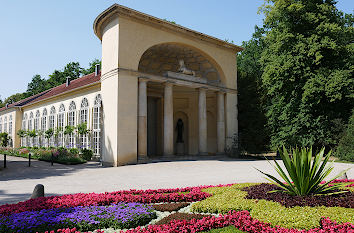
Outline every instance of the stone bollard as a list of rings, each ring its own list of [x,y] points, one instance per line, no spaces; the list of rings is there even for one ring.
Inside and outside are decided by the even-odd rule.
[[[344,173],[339,177],[336,179],[348,179],[347,173],[346,172]]]
[[[40,197],[44,197],[44,185],[40,184],[37,184],[35,187],[31,196],[31,200],[32,199]]]

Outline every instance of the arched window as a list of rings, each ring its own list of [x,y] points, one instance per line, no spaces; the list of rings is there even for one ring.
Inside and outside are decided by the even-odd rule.
[[[7,116],[5,116],[4,119],[3,131],[6,132],[8,132],[7,127]]]
[[[82,103],[81,101],[80,116],[80,124],[86,124],[86,128],[88,125],[87,126],[88,118],[88,108],[89,106],[87,98],[83,98]],[[80,139],[80,147],[83,148],[87,148],[88,140],[88,139],[87,135],[78,135],[80,136],[79,141]]]
[[[28,129],[29,131],[33,130],[33,112],[30,112],[30,114],[28,122]]]
[[[49,121],[49,125],[48,129],[50,129],[54,130],[55,126],[55,117],[56,111],[54,106],[52,106],[50,110]],[[50,146],[54,146],[54,138],[53,135],[50,139]]]
[[[64,139],[63,134],[64,126],[65,112],[65,108],[63,104],[61,104],[59,108],[59,112],[57,118],[57,130],[59,131],[58,134],[58,146],[62,146],[64,145],[63,142]]]
[[[24,130],[28,129],[26,128],[27,124],[25,123],[27,123],[28,115],[29,114],[25,113],[22,121],[22,125],[21,129]],[[27,146],[26,142],[27,142],[26,138],[22,137],[21,140],[21,146]]]
[[[76,106],[75,102],[72,101],[69,106],[68,121],[68,125],[71,126],[75,126],[75,120]],[[75,147],[75,137],[74,133],[70,133],[72,134],[69,134],[69,148],[71,148]]]
[[[93,133],[93,151],[95,155],[100,155],[101,153],[101,126],[102,116],[101,118],[102,112],[102,105],[101,96],[99,93],[95,98],[93,110],[93,129],[92,127]]]
[[[42,114],[41,126],[41,130],[43,133],[44,134],[46,132],[47,128],[47,110],[45,107]],[[42,137],[42,145],[47,146],[48,146],[48,142],[46,138],[44,137]]]
[[[38,110],[37,109],[36,114],[34,120],[34,129],[37,133],[38,132],[40,125],[39,126],[40,118],[40,111]],[[39,143],[39,136],[36,136],[34,139],[34,146],[40,146]]]
[[[52,106],[50,111],[49,120],[49,129],[54,129],[55,127],[55,117],[56,111],[54,106]]]
[[[33,112],[30,112],[30,114],[28,122],[28,130],[31,131],[33,130],[33,120],[34,116]],[[33,138],[29,137],[27,137],[27,146],[33,147]]]
[[[9,118],[9,126],[8,133],[10,138],[9,143],[9,144],[12,148],[13,144],[13,138],[12,140],[13,136],[12,134],[13,132],[13,128],[12,130],[13,124],[12,119],[12,115],[10,115]]]
[[[3,129],[2,128],[2,117],[0,117],[0,132],[1,134]]]

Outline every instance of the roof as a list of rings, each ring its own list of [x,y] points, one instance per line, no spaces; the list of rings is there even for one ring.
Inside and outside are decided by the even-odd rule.
[[[238,52],[243,50],[243,48],[234,44],[225,41],[205,34],[182,26],[177,24],[172,23],[144,13],[135,10],[118,4],[114,4],[108,8],[96,17],[93,26],[94,32],[99,39],[102,40],[102,32],[101,28],[105,21],[110,20],[112,16],[116,15],[120,16],[121,15],[139,20],[146,21],[164,28],[186,34],[193,37],[216,44],[235,51]]]
[[[16,107],[20,107],[39,102],[58,95],[63,94],[70,91],[90,85],[95,83],[99,83],[101,74],[99,73],[96,77],[95,73],[91,73],[91,74],[86,75],[71,81],[69,86],[66,86],[66,83],[60,85],[32,96],[9,105],[8,105],[7,109],[6,107],[0,108],[0,112],[10,108]]]

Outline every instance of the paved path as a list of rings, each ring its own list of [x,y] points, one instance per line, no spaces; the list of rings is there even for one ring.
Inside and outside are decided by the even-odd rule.
[[[127,189],[147,189],[181,187],[214,184],[223,184],[239,182],[260,182],[265,181],[264,177],[255,168],[274,174],[274,171],[268,162],[263,160],[252,161],[231,159],[227,158],[223,159],[206,159],[195,161],[183,161],[165,162],[133,165],[120,167],[100,167],[98,163],[94,162],[90,162],[86,164],[69,166],[57,164],[50,166],[50,163],[40,161],[32,160],[32,166],[28,168],[28,160],[22,158],[7,156],[7,169],[0,169],[0,204],[8,203],[12,203],[25,200],[29,198],[35,185],[40,183],[45,186],[46,195],[52,195],[85,192],[98,192],[113,191]],[[346,168],[353,168],[347,173],[349,178],[354,178],[354,164],[335,163],[334,174]],[[0,166],[3,167],[3,156],[0,154]]]

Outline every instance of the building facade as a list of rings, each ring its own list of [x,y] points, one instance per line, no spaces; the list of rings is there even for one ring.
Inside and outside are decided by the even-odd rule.
[[[0,131],[7,131],[12,139],[12,147],[37,145],[46,146],[58,146],[92,148],[105,165],[116,166],[136,163],[155,156],[202,155],[225,153],[225,149],[232,146],[233,138],[238,132],[237,119],[237,81],[236,53],[242,50],[241,47],[140,12],[115,4],[100,14],[96,19],[93,26],[95,33],[102,43],[102,68],[94,73],[77,79],[8,106],[0,110]],[[52,138],[46,141],[43,137],[29,138],[20,138],[17,134],[19,129],[32,130],[63,129],[66,125],[75,126],[85,123],[90,131],[88,135],[81,135],[58,133]]]

